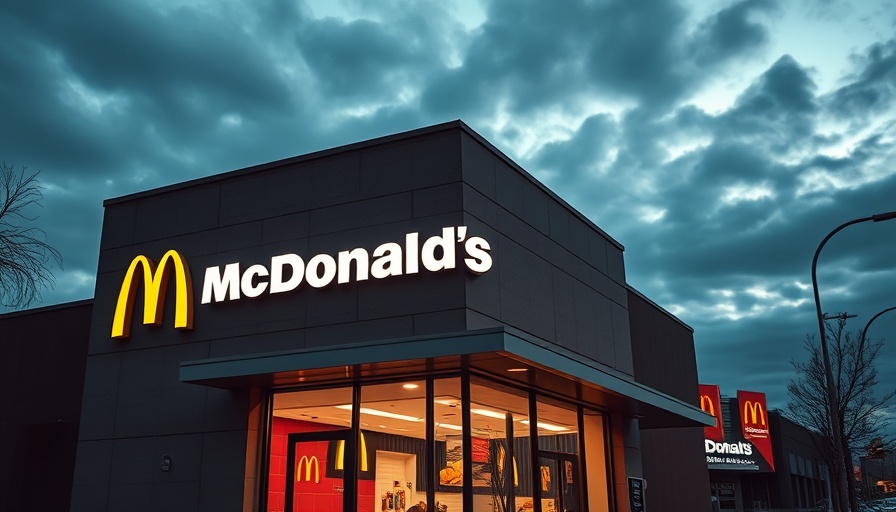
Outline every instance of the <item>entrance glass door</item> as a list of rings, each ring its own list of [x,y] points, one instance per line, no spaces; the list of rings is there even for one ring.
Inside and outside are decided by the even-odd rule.
[[[580,512],[579,502],[580,484],[578,476],[578,461],[576,455],[565,453],[546,452],[542,451],[539,455],[541,470],[541,486],[542,508],[543,512]]]
[[[288,435],[288,443],[286,475],[285,512],[342,512],[344,508],[344,498],[345,490],[343,474],[343,467],[345,440],[346,432],[323,432],[292,434]]]

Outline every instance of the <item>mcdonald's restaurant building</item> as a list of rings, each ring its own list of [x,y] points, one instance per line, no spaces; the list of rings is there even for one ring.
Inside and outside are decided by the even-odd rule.
[[[89,511],[418,511],[422,501],[428,511],[711,511],[708,470],[702,454],[703,428],[715,420],[700,409],[692,329],[625,283],[623,247],[459,120],[106,201],[94,299],[0,316],[4,370],[2,451],[13,455],[1,472],[0,509]]]

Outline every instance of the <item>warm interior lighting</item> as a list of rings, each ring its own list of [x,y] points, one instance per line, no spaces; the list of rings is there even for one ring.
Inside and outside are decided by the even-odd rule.
[[[480,409],[471,409],[471,413],[492,418],[499,419],[505,419],[506,415],[498,412],[485,409]]]
[[[537,422],[537,427],[546,430],[553,432],[559,432],[568,430],[568,428],[547,423]],[[524,419],[521,423],[525,425],[529,425],[529,421]]]
[[[402,385],[403,388],[406,389],[410,390],[419,388],[419,385],[414,383],[407,383]]]
[[[455,425],[443,423],[436,423],[437,427],[444,428],[452,430],[461,431],[462,427]]]
[[[505,371],[510,372],[525,372],[529,370],[526,368],[510,368]]]
[[[412,422],[419,422],[423,421],[422,419],[406,415],[394,413],[363,407],[360,409],[360,413],[376,416],[400,420]],[[335,406],[337,408],[345,410],[352,410],[352,405],[350,404]]]

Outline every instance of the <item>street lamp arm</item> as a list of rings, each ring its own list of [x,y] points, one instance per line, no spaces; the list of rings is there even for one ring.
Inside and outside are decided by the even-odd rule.
[[[896,211],[889,212],[880,214],[876,214],[872,216],[872,222],[878,222],[882,221],[889,220],[896,218]]]
[[[836,233],[849,226],[859,223],[871,220],[877,223],[876,217],[892,216],[880,219],[887,220],[891,218],[896,218],[896,211],[883,214],[879,214],[852,220],[842,224],[830,232],[819,244],[814,254],[811,268],[813,285],[813,289],[817,312],[820,322],[823,317],[819,296],[817,282],[817,262],[822,249],[826,244]],[[824,335],[823,328],[821,334]]]
[[[862,351],[864,347],[864,341],[866,337],[868,330],[872,322],[885,313],[891,311],[896,310],[896,306],[894,306],[883,310],[874,315],[866,324],[860,332],[860,337],[859,354],[861,355]]]

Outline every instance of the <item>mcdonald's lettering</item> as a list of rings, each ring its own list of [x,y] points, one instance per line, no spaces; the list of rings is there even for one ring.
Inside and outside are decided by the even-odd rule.
[[[301,471],[303,466],[305,467],[305,481],[311,482],[311,477],[312,465],[314,470],[315,483],[319,483],[320,476],[319,471],[319,462],[316,456],[307,457],[305,454],[299,460],[296,467],[296,481],[298,482],[302,481],[301,475],[302,475]]]
[[[193,329],[193,292],[189,268],[183,256],[173,249],[164,254],[157,268],[153,261],[146,256],[140,255],[133,259],[123,279],[114,314],[111,334],[111,338],[124,339],[129,337],[132,312],[137,289],[142,279],[144,290],[144,300],[143,323],[147,325],[161,325],[164,306],[164,301],[173,268],[176,290],[174,327],[180,329]]]

